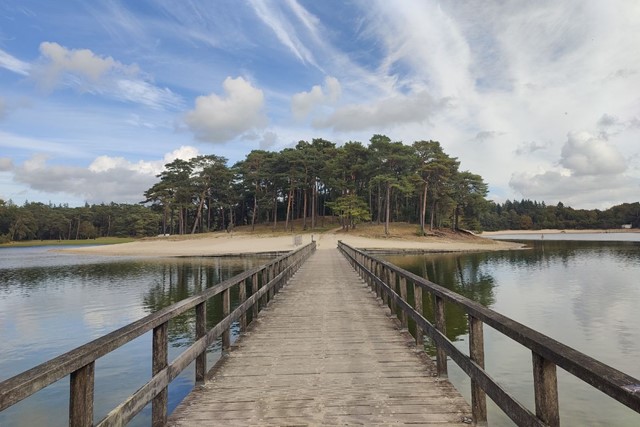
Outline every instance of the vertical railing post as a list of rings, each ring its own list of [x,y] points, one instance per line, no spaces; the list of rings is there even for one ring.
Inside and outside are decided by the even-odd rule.
[[[401,276],[399,280],[400,296],[403,301],[407,302],[407,281],[405,277]],[[403,329],[407,329],[408,325],[407,314],[405,310],[401,310],[400,316],[401,324]]]
[[[423,315],[423,304],[422,287],[418,285],[419,284],[414,282],[414,306],[416,311],[421,315]],[[416,346],[423,346],[424,335],[424,331],[416,324],[416,330],[415,334]]]
[[[69,415],[69,427],[89,427],[93,425],[93,408],[94,392],[95,362],[92,362],[71,373],[70,378],[70,392]]]
[[[251,276],[253,277],[251,278],[252,284],[252,288],[251,292],[252,296],[256,294],[258,291],[258,272]],[[260,301],[256,300],[252,308],[252,321],[253,321],[258,318],[259,309],[259,305]]]
[[[247,298],[247,279],[243,279],[239,284],[239,304],[243,304]],[[240,326],[240,331],[245,333],[247,326],[247,312],[245,311],[241,316],[239,320]]]
[[[154,376],[167,367],[168,363],[168,323],[166,322],[153,329],[153,338],[152,373]],[[167,419],[168,393],[168,388],[166,387],[156,395],[152,402],[152,426],[156,427],[165,426]]]
[[[276,276],[276,264],[274,264],[269,267],[269,272],[268,279],[267,283],[273,280]],[[268,303],[269,301],[270,303],[273,298],[273,285],[268,291]]]
[[[230,313],[230,289],[228,288],[222,291],[222,304],[223,318],[226,318]],[[231,344],[230,335],[230,325],[222,333],[222,350],[224,351],[229,349]]]
[[[265,267],[263,270],[261,277],[261,281],[260,288],[264,287],[268,284],[269,280],[269,275],[270,267]],[[265,307],[266,307],[268,300],[268,294],[264,293],[261,299],[260,307],[261,311]]]
[[[397,277],[396,273],[392,269],[388,269],[388,283],[393,293],[397,294],[397,282],[396,277]],[[391,314],[395,319],[397,316],[397,304],[394,296],[390,293],[390,308]]]
[[[445,307],[444,301],[440,296],[435,296],[434,306],[435,316],[435,323],[436,329],[446,336]],[[444,377],[448,376],[447,361],[447,356],[445,351],[436,341],[436,350],[437,348],[436,357],[437,370],[438,376]]]
[[[196,340],[202,338],[206,333],[206,301],[196,305]],[[207,369],[206,363],[207,359],[207,354],[206,350],[196,357],[195,374],[195,379],[196,383],[204,383]]]
[[[480,367],[484,369],[484,350],[483,327],[483,323],[469,314],[469,349],[470,359]],[[471,386],[472,414],[476,425],[487,425],[487,414],[486,395],[478,383],[472,379]]]
[[[559,411],[556,368],[555,364],[532,351],[534,388],[536,412],[537,417],[539,418],[550,427],[556,427],[560,425],[559,416]]]

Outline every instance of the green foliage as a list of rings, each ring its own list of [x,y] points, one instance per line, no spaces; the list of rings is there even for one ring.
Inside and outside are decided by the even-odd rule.
[[[479,216],[480,223],[485,230],[498,230],[511,229],[515,230],[564,229],[619,229],[624,224],[630,224],[634,228],[640,227],[640,203],[626,203],[612,207],[604,211],[594,210],[575,209],[566,206],[561,202],[554,206],[548,206],[543,202],[524,200],[518,201],[512,201],[508,200],[502,204],[491,202],[485,203],[485,210]]]
[[[372,218],[366,202],[355,195],[351,194],[337,198],[334,202],[327,202],[327,206],[340,218],[343,229],[347,230],[351,229],[355,229],[357,224],[364,221],[368,221]]]

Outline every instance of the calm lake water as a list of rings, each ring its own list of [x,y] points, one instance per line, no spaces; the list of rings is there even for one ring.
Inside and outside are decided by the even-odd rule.
[[[222,281],[247,269],[267,262],[268,258],[130,258],[85,256],[51,251],[52,247],[32,248],[0,248],[0,381],[10,377]],[[99,420],[147,381],[151,375],[151,332],[96,361],[95,418]],[[0,413],[0,426],[67,426],[68,408],[69,381],[67,377]],[[169,324],[170,361],[193,342],[195,323],[194,315],[190,313],[177,318]],[[169,409],[173,410],[195,383],[193,364],[169,386]],[[208,326],[214,325],[221,317],[221,300],[216,298],[207,306]],[[150,426],[150,406],[130,423],[134,426]],[[208,359],[211,364],[219,357],[220,343],[210,349]],[[232,305],[236,304],[237,296],[232,293]]]
[[[544,240],[526,241],[529,250],[470,254],[439,254],[424,256],[386,256],[391,262],[472,299],[636,378],[640,378],[640,324],[638,316],[640,303],[640,234],[633,234],[636,241],[591,241],[600,238],[609,239],[610,235],[577,235],[581,241],[553,240],[550,234]],[[560,369],[558,375],[561,424],[568,426],[640,426],[640,415]],[[485,325],[485,356],[487,370],[495,379],[529,408],[534,410],[533,384],[530,351]],[[466,317],[453,306],[447,306],[447,335],[468,354],[468,333]],[[453,361],[449,361],[450,380],[470,401],[469,380]],[[506,426],[514,424],[489,400],[489,426]],[[570,235],[559,235],[562,239]]]
[[[637,318],[640,298],[640,242],[552,241],[550,234],[542,240],[529,241],[530,250],[487,253],[389,257],[396,264],[456,291],[635,377],[640,379],[640,325]],[[82,256],[48,251],[52,248],[0,248],[0,380],[5,379],[256,265],[263,264],[267,259],[233,258],[175,258],[153,259]],[[151,335],[147,334],[96,362],[96,420],[100,419],[150,378]],[[566,426],[640,426],[640,416],[559,369],[558,374],[562,423]],[[486,366],[492,376],[530,408],[534,408],[530,352],[485,326]],[[66,426],[69,379],[65,378],[0,414],[0,426]],[[193,340],[194,322],[193,316],[180,318],[170,324],[170,360]],[[466,317],[448,306],[448,334],[462,350],[468,347]],[[170,385],[170,411],[192,388],[194,375],[192,366]],[[469,383],[464,374],[450,361],[450,378],[469,400]],[[490,403],[490,425],[504,426],[513,424]],[[220,300],[207,308],[209,326],[220,318]],[[132,422],[134,426],[150,425],[150,411],[148,407]],[[219,344],[208,354],[211,363],[219,356]],[[581,236],[580,238],[598,239],[603,235]]]

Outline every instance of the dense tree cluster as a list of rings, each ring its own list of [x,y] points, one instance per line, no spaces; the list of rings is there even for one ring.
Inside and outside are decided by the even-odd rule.
[[[383,224],[386,233],[391,221],[417,222],[425,232],[427,220],[430,228],[447,226],[479,228],[479,211],[486,201],[487,186],[480,176],[459,169],[459,160],[446,154],[437,141],[418,141],[410,145],[392,141],[384,135],[373,135],[368,146],[358,142],[349,142],[339,147],[327,140],[300,141],[295,147],[276,152],[253,150],[241,161],[230,167],[225,159],[216,155],[199,156],[189,160],[176,160],[166,165],[158,182],[145,192],[145,203],[162,215],[162,233],[179,234],[225,229],[238,225],[271,224],[273,229],[289,230],[293,220],[301,220],[303,229],[316,229],[318,218],[331,214],[339,216],[345,229],[353,228],[358,222],[373,220]]]
[[[513,201],[508,200],[500,205],[489,201],[486,209],[480,215],[480,222],[483,229],[488,230],[498,230],[511,229],[515,230],[544,229],[617,229],[626,224],[634,228],[640,227],[640,203],[626,203],[618,205],[603,211],[596,209],[592,210],[576,209],[564,206],[561,202],[554,206],[548,206],[543,202],[527,200]]]
[[[292,230],[294,220],[304,229],[315,229],[326,215],[339,216],[344,229],[354,228],[359,222],[372,221],[384,225],[384,232],[388,232],[390,221],[417,223],[421,234],[430,229],[446,227],[478,230],[564,228],[620,228],[623,223],[640,228],[640,203],[624,204],[605,210],[576,210],[559,203],[556,207],[530,200],[510,201],[500,204],[485,200],[487,186],[479,175],[460,170],[459,160],[445,153],[438,141],[417,141],[410,145],[392,141],[385,135],[373,135],[368,145],[351,141],[339,147],[327,140],[300,141],[295,147],[276,152],[253,150],[241,161],[231,166],[223,156],[205,155],[186,160],[178,159],[166,165],[157,182],[145,192],[141,204],[134,205],[113,203],[72,208],[27,202],[22,206],[0,200],[0,242],[37,239],[48,240],[67,240],[101,237],[137,237],[161,234],[183,234],[231,229],[236,225],[269,224],[273,230]]]
[[[18,206],[11,202],[0,200],[0,243],[25,240],[70,240],[87,239],[99,237],[142,237],[156,234],[160,217],[157,213],[143,206],[130,204],[88,205],[72,208],[64,205],[56,206],[49,204],[27,202],[22,206]]]

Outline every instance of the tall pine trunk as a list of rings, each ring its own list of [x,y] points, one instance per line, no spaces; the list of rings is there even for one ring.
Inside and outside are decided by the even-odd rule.
[[[390,210],[390,204],[391,184],[387,182],[386,199],[386,204],[385,227],[384,226],[385,235],[389,235]]]

